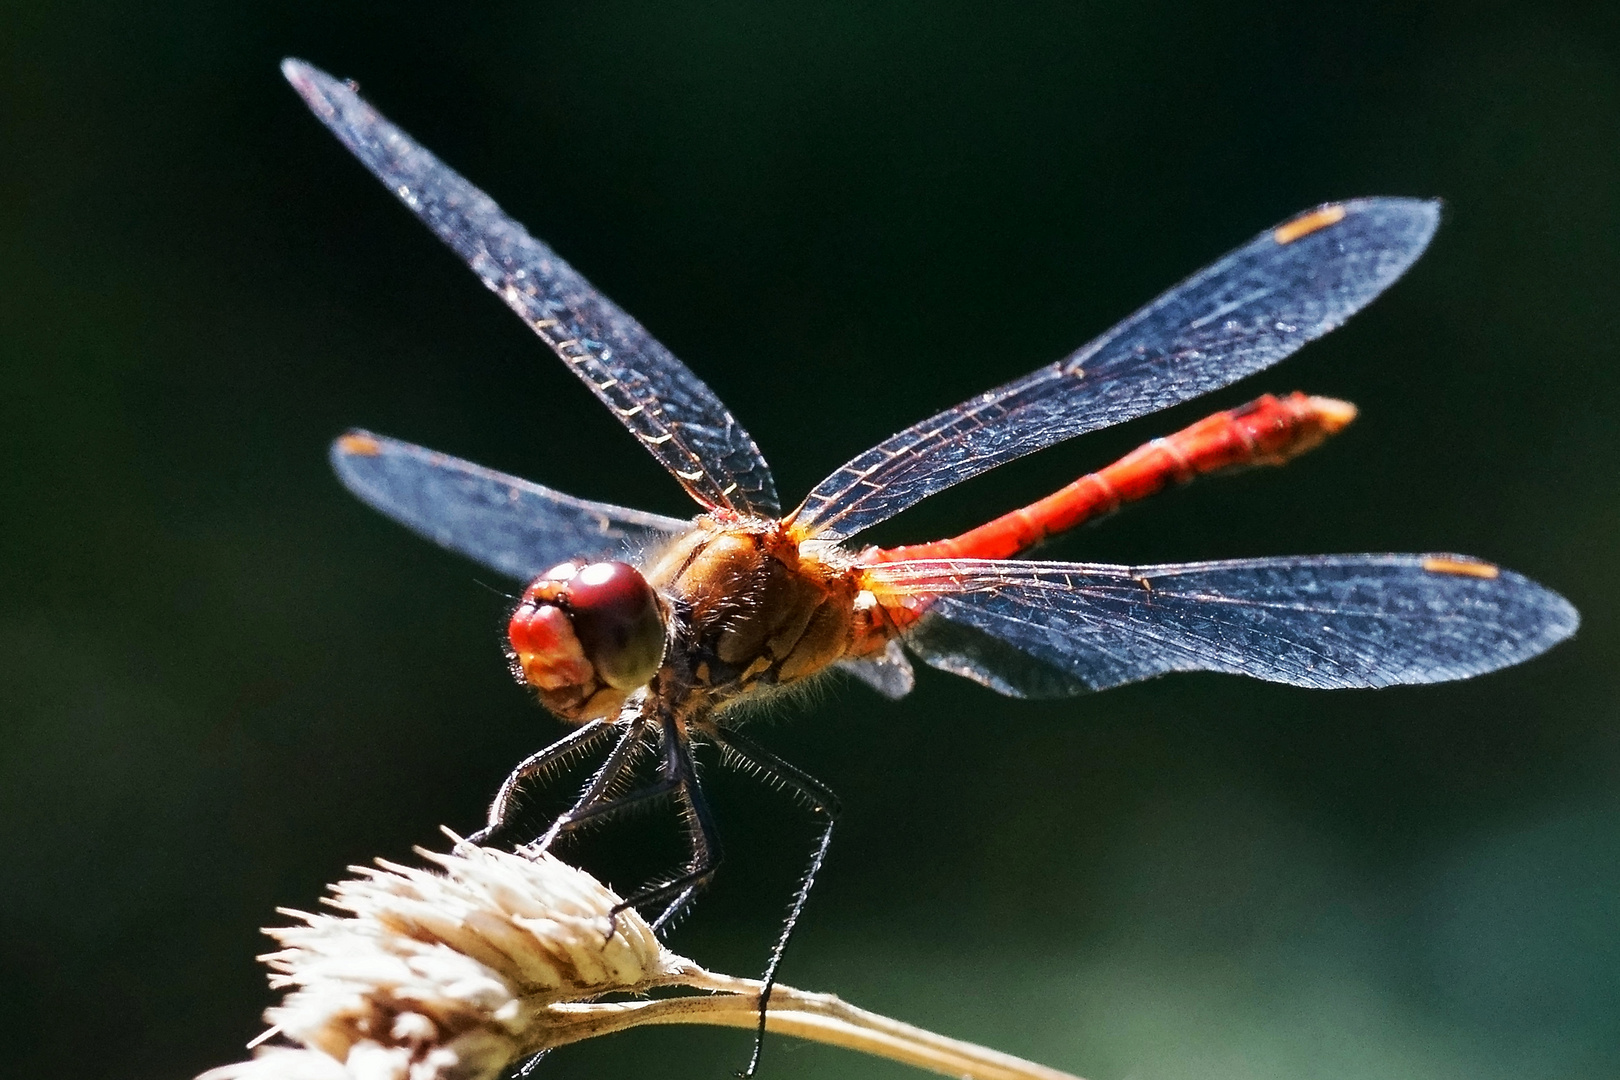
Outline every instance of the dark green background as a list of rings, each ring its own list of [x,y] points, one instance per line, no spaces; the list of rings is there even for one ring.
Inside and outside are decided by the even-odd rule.
[[[1620,1072],[1620,773],[1616,681],[1620,497],[1620,21],[1609,4],[812,4],[723,4],[264,4],[7,3],[0,15],[0,1071],[12,1076],[183,1077],[239,1057],[270,997],[254,959],[276,904],[308,907],[342,867],[472,827],[508,766],[560,730],[507,677],[498,646],[503,604],[484,575],[351,501],[326,470],[327,440],[359,423],[592,497],[683,514],[682,493],[491,296],[338,147],[279,78],[288,53],[360,80],[371,99],[547,239],[709,380],[758,439],[790,501],[849,456],[916,418],[1061,355],[1255,231],[1323,199],[1365,194],[1442,195],[1447,218],[1428,257],[1368,313],[1280,368],[1198,403],[1057,449],[951,492],[884,526],[877,540],[922,539],[981,520],[1212,408],[1297,388],[1354,399],[1363,418],[1337,442],[1293,467],[1198,484],[1065,542],[1056,555],[1127,561],[1359,550],[1461,550],[1505,563],[1566,593],[1586,618],[1578,639],[1527,666],[1462,685],[1329,695],[1196,675],[1058,703],[1014,703],[930,670],[898,706],[848,684],[782,708],[758,737],[841,792],[848,819],[783,975],[790,981],[1102,1080],[1113,1078],[1577,1078]],[[756,972],[810,833],[796,816],[736,778],[714,777],[731,861],[675,947],[726,971]],[[747,1049],[743,1034],[662,1029],[558,1052],[544,1076],[726,1076]],[[829,1050],[774,1042],[767,1076],[912,1075]]]

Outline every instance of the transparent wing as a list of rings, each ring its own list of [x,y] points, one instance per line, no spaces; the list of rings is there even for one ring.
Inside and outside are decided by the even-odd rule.
[[[930,612],[905,634],[905,647],[930,666],[968,679],[1006,696],[1025,699],[1055,699],[1079,694],[1091,689],[1085,682],[1017,647],[979,629]]]
[[[915,677],[911,665],[898,641],[890,640],[882,654],[869,657],[841,660],[836,665],[839,669],[855,677],[883,696],[892,700],[904,698],[914,687]]]
[[[632,559],[646,550],[690,529],[690,522],[570,497],[539,485],[411,444],[360,431],[352,431],[334,442],[330,457],[339,478],[360,499],[420,535],[508,577],[527,582],[552,567],[574,557]]]
[[[874,592],[918,597],[928,612],[917,631],[926,651],[953,659],[950,644],[928,643],[932,619],[956,622],[1007,644],[1091,689],[1103,689],[1174,671],[1219,671],[1314,688],[1371,687],[1464,679],[1529,659],[1574,633],[1580,617],[1565,599],[1522,576],[1467,557],[1452,555],[1341,555],[1257,559],[1138,567],[986,560],[922,560],[871,567],[866,573]],[[958,671],[994,687],[996,658],[970,641],[955,650],[954,663],[983,673]],[[1018,695],[1028,672],[1003,679]]]
[[[1422,254],[1438,223],[1439,203],[1405,198],[1373,198],[1326,205],[1268,231],[1176,287],[1068,357],[908,428],[844,465],[814,488],[794,518],[802,536],[845,539],[960,481],[1073,436],[1128,420],[1207,393],[1269,366],[1336,327],[1397,279]]]
[[[315,114],[371,172],[470,266],[480,279],[531,327],[700,504],[776,517],[780,511],[771,473],[755,443],[708,387],[636,322],[476,188],[376,112],[347,85],[300,61],[286,60],[282,72]]]

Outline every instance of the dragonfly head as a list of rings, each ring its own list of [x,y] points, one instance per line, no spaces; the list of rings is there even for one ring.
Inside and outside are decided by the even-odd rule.
[[[566,719],[581,721],[612,716],[631,692],[646,684],[659,669],[665,650],[665,620],[658,597],[637,569],[621,561],[584,564],[576,561],[558,565],[530,583],[509,622],[508,633],[513,671],[519,680],[537,689],[546,706]]]

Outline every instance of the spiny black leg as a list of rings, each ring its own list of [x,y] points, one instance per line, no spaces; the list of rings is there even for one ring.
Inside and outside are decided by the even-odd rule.
[[[614,913],[675,896],[674,900],[654,922],[654,927],[661,927],[685,908],[698,891],[712,877],[722,858],[712,814],[699,784],[688,741],[671,715],[663,720],[663,777],[684,805],[684,818],[690,849],[690,855],[684,872],[672,880],[652,887],[622,902],[614,908]]]
[[[485,826],[467,838],[467,843],[478,845],[484,844],[508,825],[520,787],[532,778],[544,773],[572,754],[585,752],[611,732],[612,726],[600,719],[583,725],[521,762],[504,781],[491,804]]]
[[[624,812],[640,804],[659,798],[668,796],[678,788],[678,783],[661,777],[657,782],[645,787],[633,790],[627,794],[600,802],[586,808],[570,811],[566,819],[557,826],[558,835],[563,835],[592,822]]]
[[[606,794],[632,760],[638,744],[645,734],[646,722],[642,716],[638,715],[622,725],[623,733],[603,763],[587,784],[573,807],[557,818],[543,836],[523,849],[527,854],[538,854],[547,851],[560,833],[579,815],[607,800]]]
[[[842,807],[836,795],[818,780],[735,732],[721,733],[717,730],[708,734],[725,753],[740,760],[749,771],[790,791],[814,813],[824,819],[824,826],[792,901],[785,922],[771,953],[763,976],[759,1007],[759,1020],[754,1047],[748,1066],[741,1075],[746,1079],[755,1076],[762,1052],[768,1003],[782,958],[827,854],[836,820]]]
[[[672,921],[682,916],[693,901],[701,886],[700,882],[687,885],[665,908],[664,911],[651,921],[650,925],[656,933],[663,933],[664,927]]]
[[[687,813],[684,818],[691,846],[691,855],[685,880],[672,883],[682,885],[681,891],[654,921],[655,928],[661,928],[681,916],[712,877],[722,859],[717,827],[697,774],[689,738],[670,720],[665,721],[665,738],[672,748],[670,755],[673,771],[678,779],[678,790],[683,793]]]

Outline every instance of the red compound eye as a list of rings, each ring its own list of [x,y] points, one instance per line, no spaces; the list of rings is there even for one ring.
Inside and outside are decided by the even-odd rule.
[[[572,616],[574,630],[600,678],[615,689],[629,691],[646,683],[658,670],[664,651],[665,630],[654,592],[637,569],[623,562],[600,562],[583,567],[566,583],[567,605]]]

